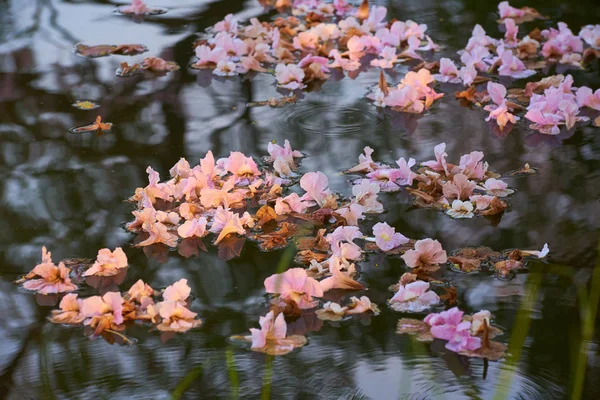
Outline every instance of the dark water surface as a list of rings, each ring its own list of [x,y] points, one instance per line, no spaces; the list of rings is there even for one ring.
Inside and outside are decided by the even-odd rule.
[[[600,398],[600,330],[597,315],[599,286],[592,284],[598,251],[600,220],[600,135],[597,128],[585,127],[564,140],[531,133],[523,122],[504,138],[495,137],[484,120],[484,110],[461,108],[452,95],[457,86],[441,86],[446,96],[421,118],[381,114],[363,98],[367,88],[377,82],[378,71],[324,83],[320,91],[305,94],[298,104],[282,108],[245,108],[245,102],[265,100],[276,95],[273,76],[213,80],[213,75],[187,69],[195,34],[234,12],[243,20],[264,13],[255,1],[148,1],[150,5],[170,7],[168,14],[138,22],[112,13],[116,3],[101,1],[4,0],[0,7],[0,399],[243,398],[510,399]],[[461,308],[468,312],[489,309],[507,333],[499,339],[509,344],[509,356],[498,363],[466,358],[394,333],[399,314],[384,306],[391,293],[386,290],[404,271],[404,263],[371,255],[359,267],[370,298],[382,307],[382,314],[369,320],[355,319],[334,324],[307,317],[294,323],[290,330],[308,334],[309,344],[293,353],[275,358],[235,347],[228,340],[229,335],[246,333],[268,309],[262,281],[275,271],[286,250],[265,254],[248,244],[239,259],[220,261],[214,250],[185,260],[174,251],[162,258],[131,247],[132,237],[122,227],[131,217],[131,205],[122,201],[148,181],[144,171],[149,164],[163,175],[182,155],[195,164],[210,149],[219,158],[236,149],[255,156],[265,155],[268,141],[285,139],[310,156],[303,162],[303,171],[321,170],[329,176],[332,188],[348,195],[348,181],[339,171],[352,166],[364,146],[372,146],[378,159],[389,161],[409,156],[421,161],[431,158],[434,145],[445,140],[451,161],[472,150],[482,150],[493,169],[502,172],[521,168],[526,161],[540,169],[538,176],[509,180],[519,190],[512,200],[513,207],[495,227],[487,219],[454,220],[428,210],[412,210],[402,193],[381,196],[389,212],[379,216],[410,238],[437,237],[448,251],[471,244],[498,248],[538,248],[547,241],[552,249],[549,263],[537,263],[511,281],[498,281],[487,275],[447,274],[457,285]],[[140,327],[127,330],[138,341],[136,346],[124,347],[86,338],[81,329],[52,325],[46,319],[54,305],[39,305],[33,295],[19,290],[12,282],[39,262],[41,245],[48,246],[56,260],[68,257],[94,257],[100,248],[123,246],[131,264],[123,289],[141,278],[157,289],[186,277],[196,298],[191,308],[203,318],[204,326],[163,343],[159,334]],[[427,23],[433,40],[448,47],[447,55],[464,46],[474,24],[481,23],[491,36],[501,37],[495,22],[496,1],[377,1],[388,8],[388,17]],[[535,24],[544,27],[563,19],[576,34],[582,25],[600,23],[600,8],[595,1],[534,1],[527,3],[552,18]],[[155,80],[114,77],[119,61],[139,61],[145,56],[159,56],[184,66],[180,71]],[[151,52],[132,58],[118,56],[89,60],[73,55],[74,43],[96,44],[144,43]],[[104,136],[68,134],[69,128],[93,122],[97,111],[79,111],[70,106],[75,99],[93,99],[103,104],[98,112],[116,127]],[[598,64],[591,71],[573,71],[576,86],[600,87]],[[407,69],[399,66],[397,82]]]

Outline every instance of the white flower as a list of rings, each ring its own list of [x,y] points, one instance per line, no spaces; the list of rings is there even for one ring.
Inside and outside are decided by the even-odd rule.
[[[222,60],[217,63],[217,65],[214,71],[213,69],[213,74],[221,76],[233,76],[237,75],[236,68],[236,64],[234,63],[235,62]]]
[[[473,211],[474,207],[472,203],[469,201],[454,200],[450,209],[446,213],[454,218],[472,218],[474,215]]]

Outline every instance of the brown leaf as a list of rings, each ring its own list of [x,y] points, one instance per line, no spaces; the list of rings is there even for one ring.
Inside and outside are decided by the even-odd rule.
[[[417,335],[417,340],[423,342],[430,342],[434,339],[430,331],[429,325],[424,322],[420,320],[408,318],[403,318],[398,321],[396,333],[403,334]]]
[[[356,18],[360,21],[367,19],[369,16],[369,4],[368,0],[363,0],[357,11],[356,16]]]
[[[380,71],[379,81],[378,85],[380,90],[382,91],[385,96],[388,96],[389,94],[389,89],[383,70]]]
[[[258,211],[257,210],[256,217],[258,220],[257,224],[256,224],[259,228],[263,226],[265,223],[273,220],[277,220],[278,216],[273,208],[267,205],[263,205]]]

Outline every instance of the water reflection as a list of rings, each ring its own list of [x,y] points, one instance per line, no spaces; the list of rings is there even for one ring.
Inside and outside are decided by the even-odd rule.
[[[233,11],[245,19],[263,12],[256,3],[233,0],[210,2],[184,0],[169,5],[169,13],[139,22],[112,14],[116,2],[7,1],[0,5],[0,224],[0,338],[0,398],[103,397],[220,397],[327,398],[337,397],[378,398],[594,398],[600,395],[596,358],[599,338],[597,329],[598,277],[596,265],[600,207],[600,137],[593,128],[584,128],[563,139],[535,136],[521,123],[502,139],[489,130],[483,111],[463,109],[453,98],[452,88],[443,89],[447,96],[423,117],[379,112],[361,97],[378,78],[370,72],[324,84],[320,91],[305,93],[296,106],[245,108],[245,103],[279,96],[271,76],[259,75],[251,79],[214,79],[201,71],[188,70],[194,35]],[[218,158],[236,149],[255,156],[264,154],[268,140],[287,140],[311,156],[303,162],[304,169],[327,172],[333,189],[348,194],[348,178],[337,173],[353,164],[365,145],[375,148],[377,158],[390,162],[402,156],[428,160],[435,144],[446,140],[450,157],[481,149],[494,169],[502,172],[520,168],[527,162],[541,170],[534,178],[511,178],[517,190],[512,208],[495,227],[488,220],[456,221],[428,210],[412,210],[401,193],[383,196],[389,212],[382,218],[409,237],[438,237],[446,249],[485,244],[495,249],[535,247],[547,241],[552,249],[552,265],[537,265],[508,283],[485,276],[452,274],[464,309],[488,308],[508,333],[511,353],[506,362],[490,363],[485,374],[483,361],[465,359],[394,333],[399,315],[386,308],[366,325],[355,319],[334,327],[306,317],[289,326],[295,332],[310,332],[308,346],[286,356],[274,358],[233,348],[226,338],[252,328],[266,307],[262,281],[273,272],[283,252],[263,253],[250,244],[229,261],[193,242],[179,254],[158,248],[140,250],[128,247],[133,238],[121,228],[132,210],[122,201],[145,182],[147,164],[164,174],[182,155],[194,161],[211,149]],[[36,264],[42,244],[51,245],[55,257],[92,257],[99,248],[123,246],[131,263],[124,287],[142,278],[157,288],[186,277],[196,298],[192,308],[206,320],[203,329],[167,340],[139,326],[129,333],[139,339],[136,347],[123,347],[83,337],[80,331],[46,323],[53,302],[19,291],[11,282]],[[413,2],[385,1],[391,15],[427,23],[434,39],[454,49],[463,46],[475,22],[496,33],[492,15],[496,5],[474,1],[428,1]],[[149,46],[149,54],[177,62],[183,69],[156,79],[114,77],[120,60],[139,61],[144,56],[84,59],[72,53],[74,43],[122,43],[122,38]],[[382,305],[389,296],[388,288],[404,270],[399,260],[368,260],[360,266],[372,300]],[[600,10],[592,4],[533,1],[530,5],[575,27],[600,21]],[[71,135],[67,129],[92,122],[98,114],[114,124],[112,133]],[[103,106],[93,112],[74,109],[69,105],[81,98],[96,100]],[[599,88],[597,72],[576,72],[576,81]]]

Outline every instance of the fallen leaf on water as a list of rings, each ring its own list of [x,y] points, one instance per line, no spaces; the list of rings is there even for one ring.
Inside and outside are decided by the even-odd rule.
[[[91,110],[96,109],[100,107],[100,105],[91,101],[76,101],[76,102],[72,104],[72,106],[78,109],[83,110]]]
[[[423,342],[430,342],[434,339],[430,331],[429,325],[423,321],[416,319],[407,318],[403,318],[398,321],[396,333],[403,334],[417,335],[417,340]]]
[[[70,129],[70,132],[75,133],[98,132],[106,132],[112,130],[112,123],[103,123],[101,116],[97,116],[96,120],[94,123],[80,127]]]

